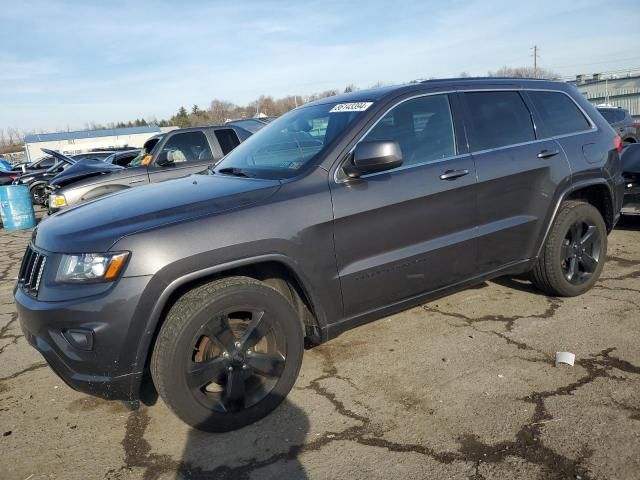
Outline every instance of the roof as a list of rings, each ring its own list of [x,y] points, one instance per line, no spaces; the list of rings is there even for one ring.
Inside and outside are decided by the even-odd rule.
[[[418,90],[431,87],[435,88],[440,87],[468,87],[476,85],[498,85],[505,86],[517,84],[518,85],[529,85],[544,86],[545,84],[566,85],[565,82],[554,81],[544,79],[497,77],[474,77],[470,78],[450,78],[429,80],[418,82],[357,91],[319,99],[303,105],[305,107],[311,105],[317,105],[336,102],[353,102],[376,101],[380,100],[388,94],[394,92]]]
[[[25,143],[32,143],[69,140],[76,139],[90,138],[127,135],[149,133],[160,133],[160,128],[156,126],[140,126],[142,127],[119,128],[111,129],[89,130],[54,133],[25,135],[24,140]]]

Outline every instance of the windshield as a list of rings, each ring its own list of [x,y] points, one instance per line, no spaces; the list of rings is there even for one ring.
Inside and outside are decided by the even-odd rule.
[[[296,176],[303,167],[308,165],[360,115],[372,104],[368,102],[340,104],[334,103],[298,108],[277,119],[253,135],[225,157],[215,170],[215,173],[262,178],[283,179]]]

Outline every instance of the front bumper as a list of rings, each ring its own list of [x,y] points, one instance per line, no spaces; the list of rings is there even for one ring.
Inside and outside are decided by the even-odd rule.
[[[28,295],[20,288],[16,287],[14,295],[22,329],[28,342],[41,353],[53,370],[71,387],[79,391],[107,399],[134,400],[139,397],[139,388],[145,361],[138,363],[136,356],[140,339],[144,330],[146,318],[136,322],[136,312],[139,299],[147,284],[149,277],[120,278],[105,294],[68,301],[41,301]],[[64,333],[71,329],[93,332],[93,347],[87,351],[73,344]]]

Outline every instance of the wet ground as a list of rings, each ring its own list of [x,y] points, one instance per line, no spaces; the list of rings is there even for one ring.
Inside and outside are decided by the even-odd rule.
[[[355,329],[328,343],[306,352],[300,378],[285,403],[266,419],[239,431],[215,435],[191,430],[174,417],[162,403],[131,412],[120,403],[106,402],[72,391],[61,382],[22,337],[12,300],[12,288],[29,233],[0,233],[0,479],[266,479],[409,479],[522,479],[545,478],[598,479],[640,479],[640,218],[626,220],[610,237],[609,259],[599,284],[585,296],[569,299],[549,298],[539,294],[526,281],[499,279]],[[555,367],[553,361],[555,351],[574,351],[577,365]]]

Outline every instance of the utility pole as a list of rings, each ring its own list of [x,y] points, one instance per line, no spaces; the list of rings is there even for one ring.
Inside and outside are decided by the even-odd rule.
[[[537,63],[538,53],[538,49],[537,45],[534,45],[532,48],[533,52],[532,57],[533,55],[534,63],[534,78],[537,78]]]

